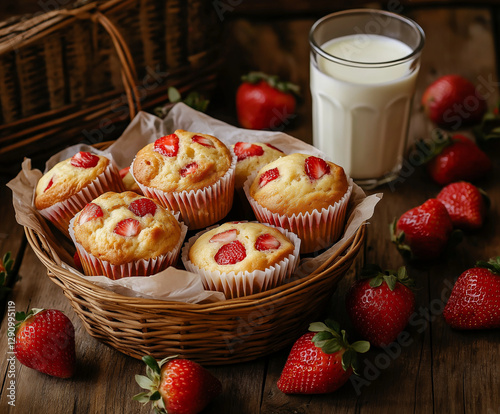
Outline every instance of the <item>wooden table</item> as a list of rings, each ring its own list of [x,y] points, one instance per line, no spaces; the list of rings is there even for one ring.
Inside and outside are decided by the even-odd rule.
[[[455,278],[479,259],[486,259],[499,254],[500,155],[499,144],[493,144],[487,149],[494,162],[493,174],[479,184],[489,193],[492,203],[487,222],[482,230],[469,234],[453,255],[433,263],[408,265],[409,272],[416,280],[417,307],[412,322],[407,328],[409,339],[386,350],[374,349],[361,358],[364,365],[359,380],[348,383],[340,390],[330,395],[286,396],[278,390],[276,383],[286,359],[289,349],[246,363],[208,368],[223,382],[223,393],[206,409],[207,413],[386,413],[467,413],[500,414],[500,336],[498,331],[461,332],[450,329],[443,320],[442,311]],[[23,230],[14,220],[10,191],[4,186],[9,177],[2,177],[0,212],[0,253],[11,250],[17,259],[18,276],[8,299],[16,311],[25,311],[32,307],[58,308],[66,312],[75,325],[78,368],[75,377],[70,380],[52,378],[15,363],[15,407],[8,406],[9,365],[6,337],[8,321],[4,304],[0,338],[2,357],[0,361],[1,382],[0,413],[150,413],[130,397],[140,391],[133,375],[143,373],[143,363],[122,354],[90,337],[58,287],[49,281],[44,267],[24,240]],[[300,12],[300,1],[291,13],[268,19],[245,16],[245,5],[227,14],[228,63],[211,110],[212,115],[234,123],[233,97],[239,74],[248,69],[258,69],[273,73],[281,73],[302,86],[305,95],[298,116],[286,129],[289,134],[311,142],[311,104],[308,88],[309,52],[307,37],[310,26],[321,15]],[[485,85],[490,106],[498,99],[497,71],[494,38],[500,15],[494,1],[470,8],[463,4],[458,7],[438,7],[416,1],[405,3],[401,10],[422,25],[427,37],[413,113],[410,138],[427,137],[433,126],[427,121],[418,104],[423,88],[439,75],[459,73]],[[385,268],[397,268],[405,263],[390,241],[388,226],[394,217],[436,195],[440,188],[431,183],[421,168],[410,163],[405,170],[405,178],[395,185],[376,189],[384,195],[369,225],[366,246],[358,261],[377,263]],[[335,296],[335,316],[350,330],[343,306],[344,293],[355,276],[352,270],[342,281]]]

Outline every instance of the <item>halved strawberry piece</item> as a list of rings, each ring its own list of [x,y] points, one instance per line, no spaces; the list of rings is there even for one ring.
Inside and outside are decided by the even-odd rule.
[[[319,179],[325,175],[330,173],[330,166],[323,159],[313,156],[309,156],[305,161],[305,169],[306,173],[311,179],[315,180]]]
[[[114,229],[114,233],[126,237],[132,237],[137,235],[140,231],[140,223],[135,219],[131,218],[127,218],[118,222]]]
[[[91,220],[101,217],[103,217],[103,212],[101,208],[101,207],[94,203],[88,203],[83,209],[80,214],[78,221],[79,225],[82,225]]]
[[[220,265],[232,265],[237,263],[245,259],[246,255],[246,250],[243,244],[240,241],[236,240],[228,244],[223,245],[214,256],[216,263]]]
[[[124,168],[119,171],[120,177],[123,179],[128,173],[130,169],[130,166]]]
[[[272,235],[268,233],[259,236],[256,240],[255,244],[255,248],[260,251],[274,250],[279,248],[281,244],[278,239],[277,239]]]
[[[72,157],[70,162],[72,166],[80,168],[91,168],[95,167],[98,163],[99,161],[99,157],[95,155],[88,152],[84,152],[80,151]]]
[[[53,176],[52,176],[44,191],[45,193],[51,186],[52,188],[52,186],[54,182],[55,175]]]
[[[264,154],[264,151],[262,147],[258,145],[246,142],[237,142],[234,146],[234,152],[237,157],[238,161],[241,161],[249,157],[254,156],[260,156]]]
[[[237,231],[236,229],[232,229],[222,232],[223,233],[218,233],[211,237],[212,238],[208,241],[211,243],[217,242],[224,243],[229,243],[235,240],[236,240],[237,235]]]
[[[139,217],[143,217],[148,214],[154,215],[158,206],[149,198],[139,198],[130,203],[129,210]]]
[[[180,170],[180,173],[181,177],[185,177],[188,175],[192,174],[198,170],[198,164],[195,162],[193,162],[188,164]]]
[[[271,144],[268,143],[264,144],[271,148],[280,152],[284,152],[275,146]]]
[[[200,144],[206,147],[210,147],[213,148],[215,147],[214,143],[210,139],[200,135],[195,135],[192,137],[192,141]]]
[[[162,155],[169,157],[173,157],[177,155],[179,148],[179,137],[175,134],[169,134],[171,135],[164,136],[156,140],[154,144],[154,150]]]
[[[261,176],[259,180],[259,186],[260,188],[264,187],[267,183],[276,179],[279,177],[279,171],[277,167],[274,168],[266,171],[261,175]]]

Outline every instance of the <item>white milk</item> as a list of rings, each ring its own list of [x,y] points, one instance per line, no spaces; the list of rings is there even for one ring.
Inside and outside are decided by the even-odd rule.
[[[354,67],[333,62],[317,55],[318,68],[311,62],[311,90],[313,102],[313,144],[330,156],[334,162],[342,166],[351,177],[358,180],[376,179],[399,170],[403,160],[412,98],[415,88],[418,66],[410,70],[410,63],[406,62],[387,67]],[[365,63],[387,62],[404,58],[413,52],[410,47],[398,40],[378,35],[350,35],[331,40],[320,47],[329,54],[342,59]]]

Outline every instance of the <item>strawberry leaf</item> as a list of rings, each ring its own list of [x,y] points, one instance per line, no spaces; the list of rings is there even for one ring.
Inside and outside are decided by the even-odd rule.
[[[336,321],[332,319],[329,318],[325,320],[325,322],[326,326],[330,329],[330,333],[332,330],[333,332],[338,334],[340,331],[340,324]]]
[[[161,397],[161,395],[159,391],[155,391],[150,397],[150,401],[156,401],[160,399]]]
[[[350,346],[358,353],[365,353],[369,351],[370,347],[370,343],[367,341],[356,341]]]
[[[168,88],[168,93],[167,91],[169,101],[173,103],[180,102],[181,100],[181,95],[177,88],[171,86],[171,87]]]
[[[316,332],[326,331],[329,329],[324,323],[320,322],[314,322],[309,325],[309,331]]]
[[[500,256],[497,256],[497,257],[489,259],[488,261],[479,261],[476,263],[476,267],[486,268],[495,274],[500,275]]]
[[[326,354],[331,354],[339,351],[344,348],[342,341],[338,338],[333,338],[325,343],[321,348]]]
[[[391,291],[392,291],[395,289],[397,281],[398,281],[397,277],[393,274],[387,274],[383,276],[383,280],[384,280]]]
[[[160,373],[160,367],[157,362],[156,359],[149,355],[146,355],[142,357],[143,362],[149,367],[153,370],[154,373]]]
[[[135,379],[138,384],[141,388],[147,389],[151,389],[152,384],[153,386],[153,381],[149,378],[145,376],[141,375],[135,375]]]
[[[150,402],[149,393],[150,392],[140,392],[142,393],[137,394],[132,397],[132,399],[141,403],[146,404]]]

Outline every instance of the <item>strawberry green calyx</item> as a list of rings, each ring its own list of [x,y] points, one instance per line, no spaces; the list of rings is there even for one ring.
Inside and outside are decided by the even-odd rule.
[[[420,153],[425,155],[421,161],[422,165],[427,163],[441,153],[443,149],[451,145],[454,141],[450,135],[445,133],[439,129],[434,129],[431,134],[431,139],[426,141],[421,139],[415,144],[416,150]]]
[[[40,308],[32,308],[28,313],[22,312],[16,312],[15,318],[18,323],[16,323],[15,328],[16,332],[17,332],[23,323],[24,323],[37,314],[45,310],[46,309]]]
[[[488,261],[479,261],[476,263],[476,267],[485,268],[489,270],[491,272],[497,275],[500,275],[500,256],[497,256],[497,257],[489,259]]]
[[[177,355],[167,357],[158,363],[152,356],[147,355],[142,357],[143,362],[147,365],[146,370],[146,376],[140,375],[135,376],[136,381],[140,386],[149,391],[136,394],[132,399],[145,405],[151,402],[154,410],[156,414],[167,414],[164,402],[160,394],[159,389],[161,381],[161,368],[165,363],[178,357]]]
[[[287,93],[291,93],[297,96],[301,95],[300,94],[300,87],[294,83],[282,81],[278,76],[274,75],[269,75],[265,73],[261,72],[251,72],[242,76],[241,79],[242,81],[252,83],[252,84],[257,83],[261,81],[265,81],[272,87],[282,92]]]
[[[400,267],[397,271],[393,270],[387,270],[383,271],[378,265],[373,264],[367,265],[362,269],[361,274],[361,278],[370,278],[369,286],[373,288],[381,286],[385,282],[391,291],[394,291],[395,287],[398,282],[410,288],[414,286],[414,281],[410,278],[408,274],[405,266]]]
[[[398,221],[396,217],[389,226],[391,237],[391,242],[395,244],[397,249],[405,260],[410,260],[414,258],[411,247],[405,242],[405,234],[402,230],[398,235],[397,228],[397,223]]]
[[[340,351],[344,349],[345,350],[342,356],[342,367],[346,372],[351,366],[354,373],[357,374],[356,370],[358,364],[357,357],[357,353],[366,353],[370,348],[370,343],[366,341],[358,341],[351,344],[347,341],[347,335],[345,331],[340,329],[340,325],[335,321],[328,319],[323,322],[315,322],[310,324],[309,330],[313,332],[317,332],[312,339],[312,342],[326,354],[332,354]]]

